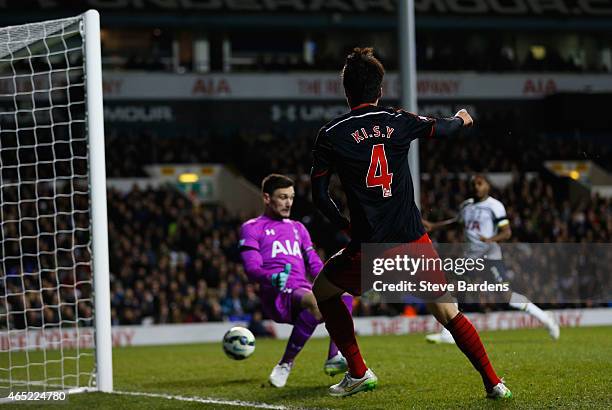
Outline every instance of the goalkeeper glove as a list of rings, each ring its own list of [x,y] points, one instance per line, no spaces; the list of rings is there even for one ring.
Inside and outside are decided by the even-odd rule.
[[[286,285],[287,280],[289,276],[291,269],[291,264],[285,264],[285,268],[282,272],[276,273],[271,276],[271,282],[273,286],[281,290],[284,290]]]

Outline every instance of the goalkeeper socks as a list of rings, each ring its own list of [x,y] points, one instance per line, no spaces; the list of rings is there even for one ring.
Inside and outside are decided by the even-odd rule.
[[[343,296],[342,294],[342,300],[345,305],[351,314],[352,314],[353,302],[353,298],[352,296],[348,294],[344,294]],[[338,354],[339,351],[336,345],[330,337],[330,340],[328,354],[328,360],[334,357]]]
[[[319,323],[315,317],[307,310],[302,310],[294,323],[293,329],[287,344],[283,357],[279,363],[292,363],[307,341],[311,336]]]
[[[355,337],[353,320],[348,309],[339,295],[318,303],[318,306],[325,322],[325,325],[331,337],[347,361],[350,375],[355,378],[359,378],[363,377],[367,369],[362,357]]]
[[[478,333],[469,319],[459,312],[445,327],[450,331],[458,347],[468,358],[476,370],[480,373],[487,391],[491,391],[494,386],[501,382],[500,378],[496,374],[490,362],[487,354]]]

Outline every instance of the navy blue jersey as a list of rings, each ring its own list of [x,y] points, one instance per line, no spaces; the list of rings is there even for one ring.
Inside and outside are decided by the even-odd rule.
[[[418,239],[425,233],[419,210],[414,200],[414,190],[408,162],[408,153],[411,141],[417,138],[432,137],[435,133],[437,119],[420,116],[404,111],[367,104],[357,107],[350,112],[331,121],[319,131],[313,152],[313,164],[312,175],[313,179],[336,172],[340,179],[344,191],[347,197],[350,214],[350,224],[353,241],[360,242],[408,242]],[[461,126],[463,121],[459,119]]]

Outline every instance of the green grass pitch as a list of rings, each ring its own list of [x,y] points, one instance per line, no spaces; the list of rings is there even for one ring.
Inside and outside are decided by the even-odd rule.
[[[115,390],[147,392],[254,402],[298,408],[327,408],[334,409],[481,408],[518,409],[545,408],[612,408],[612,327],[562,329],[560,341],[552,342],[543,329],[485,332],[481,335],[496,369],[514,393],[514,400],[494,403],[485,399],[480,378],[460,351],[455,346],[426,344],[422,334],[399,336],[376,336],[359,338],[364,357],[380,378],[378,390],[345,398],[331,398],[326,393],[328,385],[339,380],[341,376],[331,378],[323,374],[322,365],[327,349],[327,339],[312,339],[298,357],[287,386],[280,390],[267,385],[268,374],[282,353],[285,341],[258,339],[255,354],[245,361],[231,361],[222,353],[220,343],[155,347],[136,347],[113,349]],[[135,397],[95,393],[71,395],[68,403],[44,405],[45,409],[113,409],[241,408],[154,398]],[[3,408],[24,408],[24,405],[8,405]]]

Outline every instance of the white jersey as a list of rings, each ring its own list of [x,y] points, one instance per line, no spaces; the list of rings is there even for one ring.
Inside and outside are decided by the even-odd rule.
[[[500,227],[507,225],[509,223],[504,205],[498,200],[489,196],[485,201],[476,202],[471,198],[463,202],[461,206],[458,218],[464,225],[464,234],[465,238],[468,243],[467,256],[471,258],[483,257],[490,260],[502,260],[501,247],[496,243],[486,243],[480,240],[481,236],[488,238],[495,236],[498,232]]]

